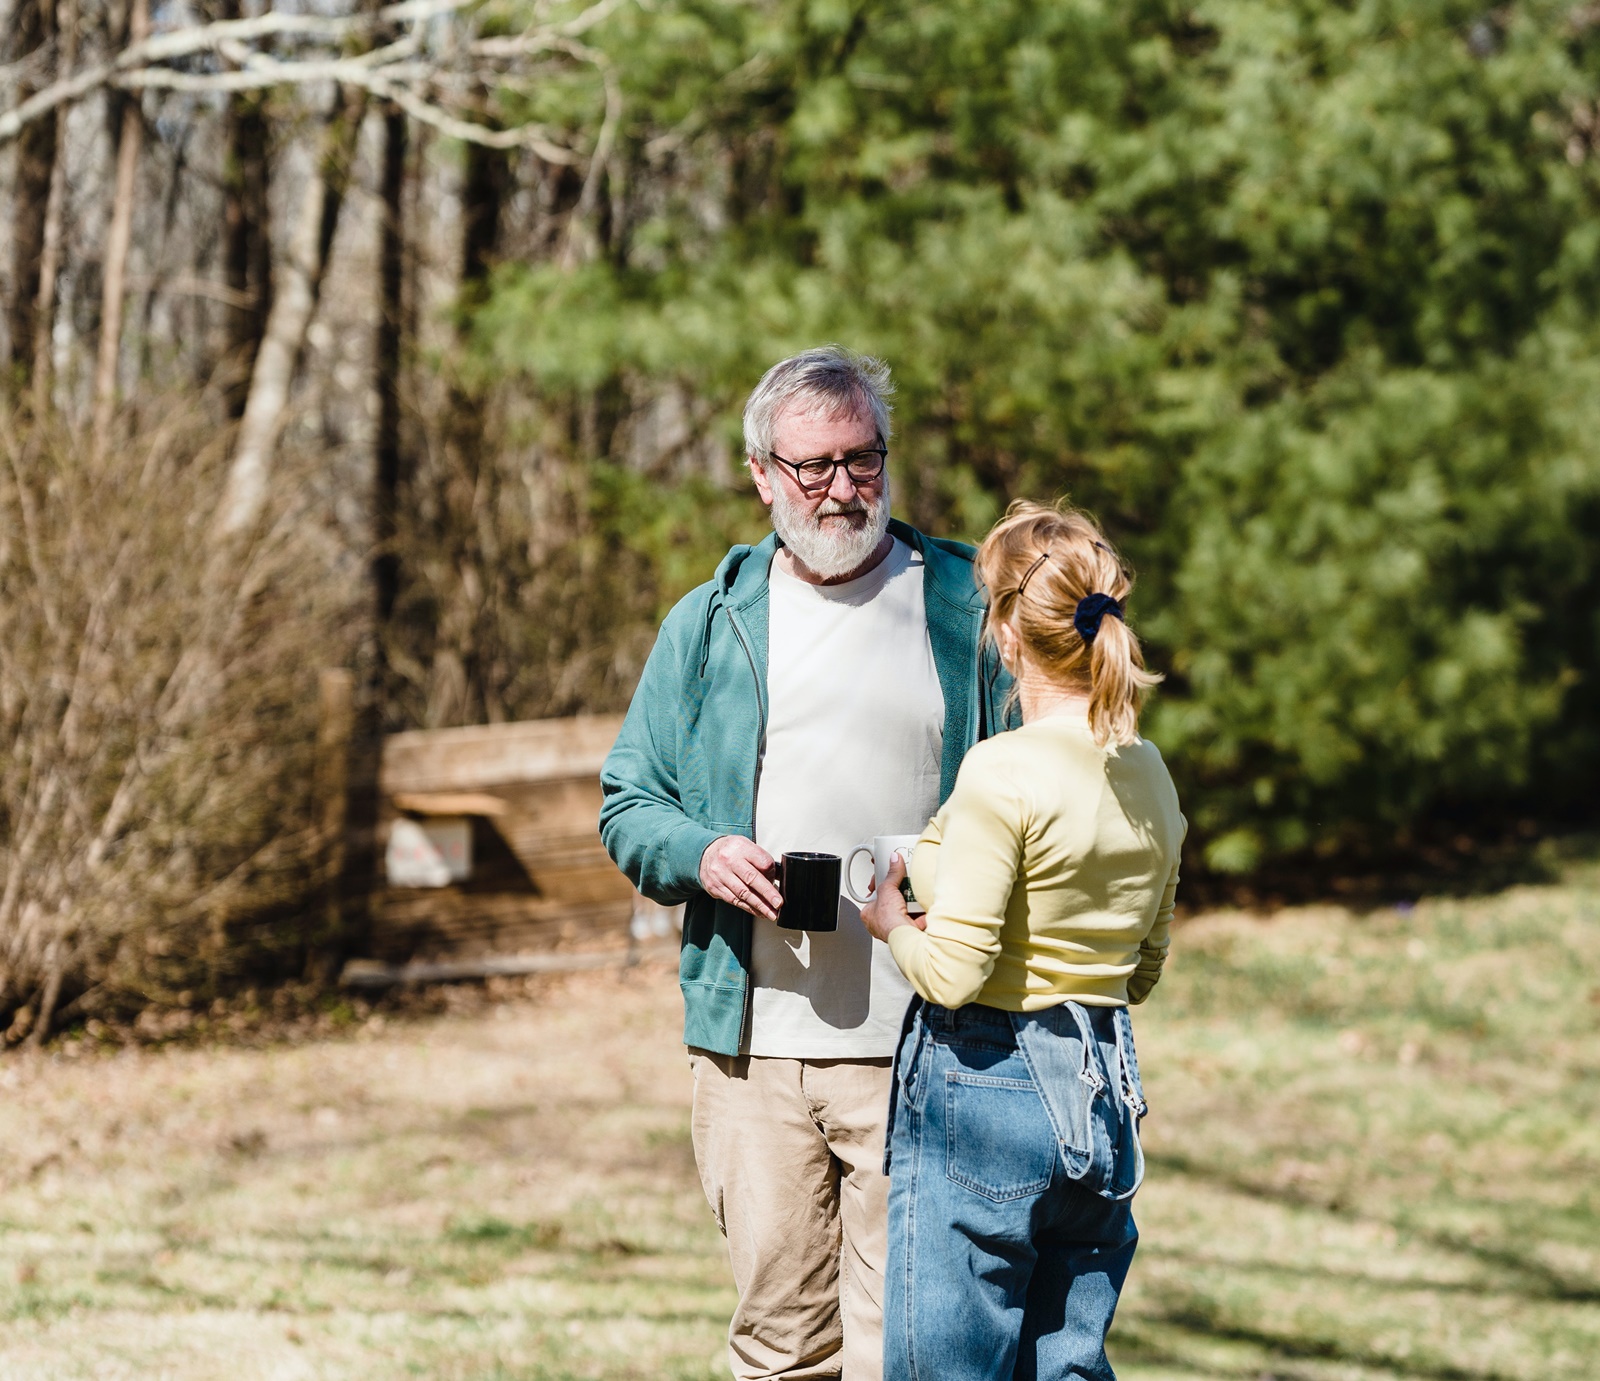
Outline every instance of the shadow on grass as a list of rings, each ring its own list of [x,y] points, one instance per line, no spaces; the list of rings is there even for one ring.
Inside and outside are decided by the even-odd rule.
[[[1185,1376],[1203,1376],[1209,1381],[1219,1378],[1236,1378],[1240,1381],[1325,1381],[1324,1377],[1300,1370],[1286,1369],[1275,1360],[1272,1372],[1264,1371],[1259,1360],[1235,1365],[1219,1364],[1214,1361],[1199,1363],[1193,1358],[1146,1335],[1144,1329],[1145,1319],[1124,1322],[1120,1315],[1108,1345],[1111,1360],[1120,1368],[1129,1363],[1147,1367],[1171,1368]]]
[[[1323,1338],[1286,1335],[1225,1320],[1218,1309],[1203,1300],[1189,1299],[1146,1313],[1145,1320],[1213,1341],[1246,1345],[1261,1349],[1276,1362],[1324,1362],[1357,1367],[1421,1381],[1516,1381],[1509,1374],[1390,1354]],[[1118,1355],[1131,1361],[1194,1365],[1167,1349],[1153,1348],[1134,1329],[1119,1338]],[[1253,1381],[1264,1376],[1259,1362],[1232,1371]],[[1275,1369],[1271,1374],[1275,1381],[1298,1381],[1297,1374]]]
[[[1215,1276],[1224,1272],[1258,1273],[1270,1277],[1371,1287],[1392,1294],[1418,1293],[1476,1295],[1508,1295],[1530,1298],[1527,1292],[1515,1289],[1498,1289],[1459,1280],[1440,1280],[1422,1276],[1400,1278],[1375,1276],[1359,1270],[1289,1264],[1278,1260],[1256,1261],[1162,1246],[1141,1241],[1140,1255],[1180,1264]]]
[[[1498,1289],[1478,1289],[1480,1294],[1514,1294],[1526,1298],[1566,1304],[1600,1304],[1600,1283],[1575,1279],[1527,1255],[1504,1246],[1479,1243],[1450,1232],[1359,1213],[1342,1204],[1336,1207],[1293,1189],[1263,1184],[1240,1174],[1196,1161],[1180,1152],[1148,1152],[1149,1167],[1196,1179],[1239,1195],[1295,1209],[1318,1212],[1341,1221],[1369,1223],[1389,1227],[1440,1250],[1471,1258],[1479,1264],[1520,1277],[1521,1286],[1507,1282]],[[1420,1285],[1416,1288],[1473,1291],[1473,1287],[1455,1284],[1446,1286]],[[1396,1281],[1366,1276],[1375,1286],[1397,1289]],[[1307,1274],[1332,1276],[1337,1273],[1298,1268]],[[1495,1206],[1503,1210],[1509,1206],[1501,1202]]]

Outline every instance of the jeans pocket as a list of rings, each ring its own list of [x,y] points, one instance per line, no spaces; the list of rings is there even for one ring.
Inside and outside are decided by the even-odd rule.
[[[1056,1140],[1037,1088],[1031,1080],[953,1072],[946,1075],[946,1174],[950,1181],[995,1202],[1040,1195],[1050,1185],[1058,1158]]]

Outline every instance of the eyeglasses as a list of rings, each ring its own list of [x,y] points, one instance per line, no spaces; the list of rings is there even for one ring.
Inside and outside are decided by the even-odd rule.
[[[841,458],[819,457],[798,462],[790,461],[770,451],[770,457],[793,472],[797,483],[802,490],[809,493],[831,488],[837,469],[842,466],[854,485],[865,485],[878,478],[882,473],[886,462],[887,450],[881,445],[849,453]]]

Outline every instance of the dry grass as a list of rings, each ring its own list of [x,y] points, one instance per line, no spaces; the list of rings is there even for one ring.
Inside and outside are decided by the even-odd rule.
[[[677,1039],[678,1004],[669,968],[659,965],[549,984],[533,997],[454,1015],[366,1021],[351,1035],[249,1048],[89,1052],[82,1043],[0,1060],[0,1377],[31,1378],[648,1378],[716,1376],[731,1295],[722,1249],[700,1194],[687,1139],[687,1071]],[[1144,1239],[1112,1343],[1124,1381],[1231,1378],[1241,1381],[1590,1381],[1600,1342],[1600,871],[1587,864],[1561,884],[1358,916],[1334,908],[1206,917],[1180,927],[1174,968],[1138,1024],[1152,1098],[1152,1173],[1138,1207]]]
[[[0,1069],[6,1106],[23,1112],[0,1123],[0,1163],[8,1167],[0,1200],[0,1375],[6,1377],[452,1377],[594,1375],[705,1376],[729,1307],[728,1289],[687,1147],[687,1062],[673,1038],[676,998],[669,969],[573,980],[534,1002],[500,1005],[482,1015],[367,1023],[355,1037],[264,1049],[126,1051],[104,1058],[11,1061]]]

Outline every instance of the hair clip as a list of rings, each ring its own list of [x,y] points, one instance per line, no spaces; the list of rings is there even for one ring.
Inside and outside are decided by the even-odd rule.
[[[1036,570],[1046,561],[1050,558],[1051,553],[1047,551],[1040,554],[1028,568],[1015,590],[1016,596],[1020,599],[1028,582]]]

